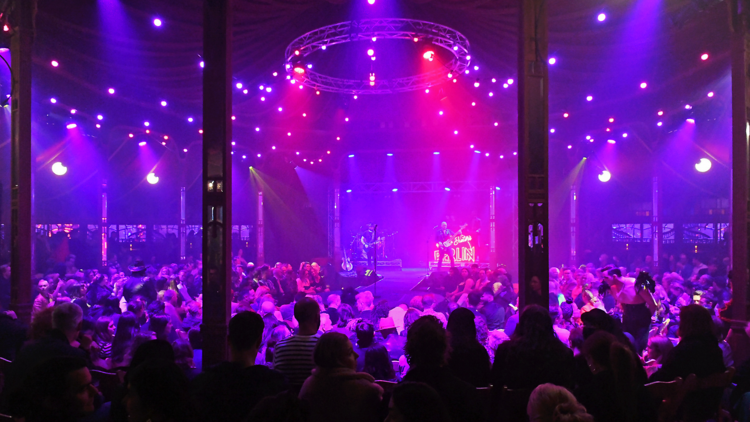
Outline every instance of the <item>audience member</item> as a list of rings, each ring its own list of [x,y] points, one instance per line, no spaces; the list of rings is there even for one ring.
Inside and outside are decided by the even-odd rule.
[[[188,381],[184,374],[174,362],[162,359],[152,359],[141,364],[129,373],[128,393],[124,400],[129,422],[188,422],[193,420],[192,402],[190,398]]]
[[[274,352],[274,368],[286,376],[291,387],[300,388],[314,368],[313,353],[316,345],[320,337],[317,333],[320,325],[320,309],[316,301],[308,298],[304,298],[295,304],[294,315],[299,324],[299,328],[296,334],[277,343]]]
[[[532,392],[527,405],[527,413],[530,422],[594,422],[594,417],[586,412],[586,408],[579,404],[574,395],[564,388],[553,384],[546,383],[536,387]]]
[[[326,333],[321,336],[314,350],[314,356],[315,368],[302,387],[298,397],[305,402],[310,410],[309,422],[354,421],[378,421],[382,419],[379,414],[379,410],[384,390],[378,385],[374,383],[374,379],[371,375],[366,373],[356,372],[356,360],[357,356],[349,339],[340,333]]]
[[[489,355],[484,347],[477,339],[477,332],[475,322],[475,314],[465,308],[459,308],[451,313],[447,326],[450,342],[450,351],[448,359],[448,366],[454,375],[476,387],[484,387],[488,385],[490,372],[490,362]]]
[[[445,406],[441,398],[435,390],[427,384],[415,382],[404,382],[395,387],[390,400],[388,417],[385,422],[451,422],[451,419]]]
[[[197,407],[198,421],[242,421],[252,409],[262,398],[277,394],[287,389],[287,382],[282,374],[265,366],[255,365],[264,327],[263,319],[256,313],[245,311],[237,314],[230,320],[227,339],[230,353],[230,360],[208,368],[193,381],[193,397]]]

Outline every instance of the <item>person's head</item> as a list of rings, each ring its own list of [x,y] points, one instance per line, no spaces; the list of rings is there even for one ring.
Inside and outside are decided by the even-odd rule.
[[[560,270],[556,267],[551,267],[549,271],[549,278],[552,282],[552,280],[556,281],[559,280],[560,276]]]
[[[357,360],[358,355],[354,350],[351,341],[343,334],[335,332],[329,332],[322,335],[318,341],[313,354],[313,359],[317,367],[326,369],[345,368],[356,370]]]
[[[481,301],[486,303],[491,302],[494,300],[494,294],[493,290],[491,286],[485,286],[481,291]]]
[[[635,370],[635,359],[630,349],[625,345],[618,341],[614,335],[604,331],[598,331],[585,340],[582,352],[592,373],[596,374],[606,370],[611,370],[619,380],[627,384],[632,384]]]
[[[384,345],[380,344],[376,344],[363,350],[364,356],[364,361],[363,372],[369,373],[371,375],[377,380],[389,380],[395,378],[395,372],[388,351]]]
[[[95,341],[100,342],[111,343],[114,337],[115,331],[115,325],[111,318],[107,316],[102,316],[97,319],[95,326]]]
[[[570,268],[564,268],[562,271],[561,276],[562,280],[567,282],[571,280],[572,280],[572,273]]]
[[[530,422],[594,422],[593,417],[587,413],[585,408],[578,403],[574,395],[569,391],[563,387],[548,383],[537,386],[532,392],[527,405],[527,412]]]
[[[329,307],[338,308],[341,304],[341,299],[340,295],[336,294],[330,294],[327,299],[327,300]]]
[[[389,411],[388,416],[385,422],[449,422],[451,419],[443,401],[440,396],[433,388],[426,384],[413,382],[405,382],[397,385],[394,390],[389,405]]]
[[[311,335],[318,331],[320,324],[320,307],[316,301],[308,298],[304,298],[296,303],[294,307],[294,316],[299,324],[300,334],[307,335]]]
[[[435,303],[435,298],[434,294],[430,293],[429,293],[422,295],[422,304],[424,309],[429,309],[433,307]]]
[[[259,349],[265,325],[263,319],[259,314],[253,312],[245,311],[236,314],[230,321],[228,327],[228,334],[227,338],[231,352],[235,354],[256,351]]]
[[[658,363],[662,363],[662,362],[667,355],[673,348],[673,344],[667,337],[663,336],[655,336],[648,339],[647,354],[646,358],[650,360],[654,360]]]
[[[442,230],[446,230],[448,227],[448,226],[447,222],[443,221],[445,222],[442,222],[440,227],[441,227]]]
[[[553,322],[548,310],[538,305],[528,305],[523,310],[520,315],[518,324],[513,334],[513,338],[521,338],[527,341],[536,342],[534,343],[549,341],[556,338],[553,326]]]
[[[38,289],[40,293],[44,293],[43,294],[48,292],[49,284],[47,280],[43,278],[38,281],[37,286]]]
[[[699,259],[698,255],[693,255],[692,259],[692,263],[694,267],[702,264],[700,259]]]
[[[462,279],[466,279],[469,278],[470,274],[469,269],[465,267],[463,267],[462,269],[461,267],[460,274]]]
[[[481,301],[482,294],[477,291],[473,291],[468,294],[468,302],[470,306],[476,308],[479,304]]]
[[[312,275],[317,276],[320,274],[320,270],[321,268],[319,264],[315,262],[314,262],[310,264],[311,272]]]
[[[133,348],[132,359],[130,363],[130,368],[135,368],[145,362],[152,360],[157,360],[161,359],[171,361],[175,360],[174,350],[169,342],[165,340],[156,339],[148,333],[140,333],[136,335],[136,339],[133,343]]]
[[[356,301],[357,307],[360,312],[367,310],[371,310],[375,307],[373,306],[374,298],[372,291],[365,291],[356,295]]]
[[[174,353],[175,358],[175,362],[181,369],[186,370],[193,368],[194,366],[193,357],[194,359],[194,351],[191,346],[189,341],[181,339],[173,341],[172,346]]]
[[[351,306],[347,304],[341,304],[338,309],[339,316],[339,320],[337,325],[340,327],[345,327],[348,323],[354,316],[354,312]]]
[[[366,348],[371,346],[373,342],[374,336],[374,328],[372,324],[368,321],[363,320],[356,324],[355,330],[357,338],[357,343],[358,347],[362,348]]]
[[[154,359],[146,362],[135,368],[129,377],[128,392],[123,401],[127,411],[130,422],[145,422],[150,420],[169,421],[182,421],[187,419],[190,414],[191,404],[188,381],[182,370],[172,361],[160,359]]]
[[[456,344],[452,342],[458,341],[462,343],[477,338],[477,332],[475,322],[475,314],[466,308],[458,308],[450,314],[447,324],[447,330],[450,335],[451,343]]]
[[[435,317],[431,315],[419,317],[409,328],[407,334],[407,339],[404,350],[407,360],[411,366],[438,367],[445,365],[448,346],[447,334],[440,321]]]
[[[149,326],[150,330],[154,332],[157,339],[166,340],[171,330],[171,323],[169,318],[165,315],[155,315],[150,318],[149,322]]]
[[[692,338],[704,336],[713,336],[714,329],[711,314],[706,308],[696,304],[691,304],[680,309],[678,334],[681,339]]]
[[[84,358],[59,356],[48,359],[34,368],[26,379],[19,392],[18,400],[19,408],[28,422],[33,422],[49,420],[73,420],[95,412],[95,399],[99,392],[92,384],[92,378]]]
[[[83,313],[81,308],[77,304],[71,303],[63,303],[56,306],[55,307],[52,313],[52,328],[62,331],[71,343],[73,341],[77,338],[80,331],[83,318]]]
[[[408,309],[404,316],[403,320],[404,324],[404,330],[408,330],[411,325],[417,320],[421,317],[421,313],[418,310],[414,309]]]
[[[412,298],[409,303],[409,307],[414,308],[420,311],[424,310],[423,300],[422,296],[417,295]]]
[[[533,291],[537,292],[541,292],[541,283],[540,279],[536,276],[532,276],[530,282],[530,286]]]

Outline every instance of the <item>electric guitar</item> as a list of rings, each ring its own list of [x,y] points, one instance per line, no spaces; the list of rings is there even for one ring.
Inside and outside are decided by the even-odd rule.
[[[463,224],[458,230],[458,231],[451,235],[446,240],[441,242],[437,242],[436,246],[441,249],[449,248],[451,245],[454,239],[460,234],[461,234],[462,230],[466,228],[468,224]]]
[[[343,260],[341,266],[343,271],[352,271],[353,267],[353,265],[351,261],[346,254],[346,250],[344,248],[343,253]]]
[[[364,249],[367,249],[376,246],[380,244],[387,238],[393,236],[399,232],[397,231],[393,233],[385,236],[379,236],[374,242],[368,243],[363,240],[362,242]]]

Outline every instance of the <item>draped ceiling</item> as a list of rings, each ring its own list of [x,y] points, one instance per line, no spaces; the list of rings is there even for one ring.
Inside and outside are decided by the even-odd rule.
[[[246,90],[234,89],[234,134],[237,163],[258,164],[274,153],[314,159],[323,168],[335,167],[339,157],[358,150],[469,149],[469,144],[508,161],[516,147],[516,84],[503,89],[502,82],[516,78],[518,2],[506,0],[378,0],[372,7],[363,0],[235,0],[233,76]],[[82,136],[108,155],[110,180],[119,179],[122,199],[145,184],[136,141],[147,140],[161,168],[160,185],[194,187],[200,176],[201,104],[202,4],[201,0],[39,0],[34,51],[34,120],[42,198],[74,193],[79,184],[52,187],[48,167],[56,159],[91,162],[64,127],[75,120]],[[643,175],[636,168],[690,115],[703,127],[690,147],[726,165],[729,161],[729,33],[726,2],[686,0],[549,1],[549,52],[557,61],[550,69],[550,148],[553,163],[563,162],[561,176],[583,157],[596,155],[609,138],[617,138],[618,159],[637,179]],[[294,38],[315,28],[347,20],[376,17],[402,17],[431,21],[454,28],[469,38],[475,71],[428,93],[418,92],[357,98],[298,88],[284,79],[283,51]],[[344,76],[366,78],[370,70],[408,74],[423,67],[422,44],[400,45],[378,41],[372,45],[381,52],[375,62],[355,56],[366,48],[348,44],[311,57],[311,64]],[[82,180],[93,180],[96,166],[89,166],[89,173],[79,170]],[[606,12],[607,20],[598,23],[597,14]],[[270,94],[257,88],[261,85],[274,88]],[[152,22],[157,16],[164,23],[158,28]]]

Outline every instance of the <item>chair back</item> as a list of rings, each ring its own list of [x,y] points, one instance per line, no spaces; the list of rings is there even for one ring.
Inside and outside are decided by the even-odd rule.
[[[703,378],[699,379],[698,382],[697,389],[727,388],[732,385],[732,380],[736,371],[735,367],[729,367],[725,372],[719,373],[715,373]]]
[[[527,388],[517,389],[511,389],[506,386],[500,388],[493,386],[490,395],[490,407],[489,416],[487,420],[493,422],[519,422],[528,421],[527,408],[527,404],[532,390]]]
[[[678,377],[675,380],[667,382],[656,382],[650,383],[645,386],[647,390],[652,397],[660,402],[658,409],[658,418],[659,422],[668,422],[674,420],[679,410],[686,395],[697,387],[697,380],[695,375],[691,374],[685,379]]]
[[[395,388],[398,384],[398,383],[390,381],[382,380],[377,380],[374,382],[383,388],[385,393],[387,394],[391,394]]]

